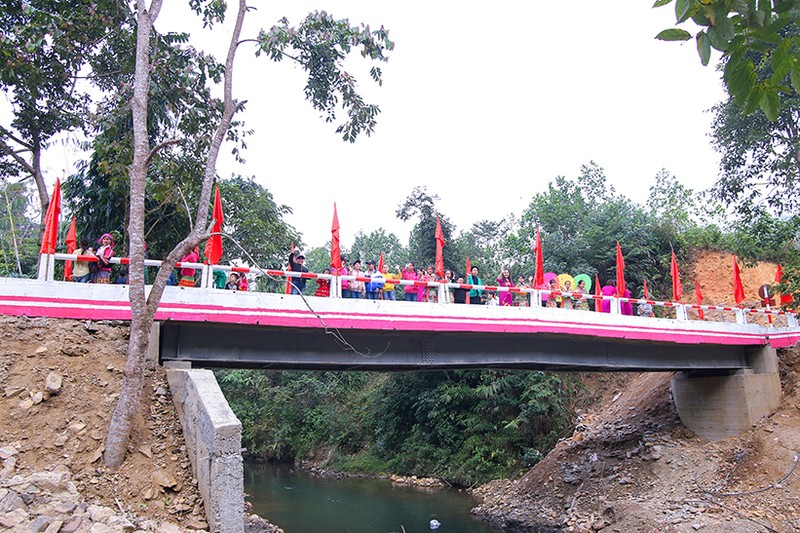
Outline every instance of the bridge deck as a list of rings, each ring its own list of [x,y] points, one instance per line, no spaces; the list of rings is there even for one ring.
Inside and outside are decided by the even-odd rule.
[[[163,360],[187,360],[207,366],[238,366],[279,368],[398,369],[483,367],[614,370],[712,370],[745,368],[748,350],[769,344],[778,348],[800,342],[800,329],[767,327],[758,325],[634,317],[574,310],[516,307],[499,307],[302,297],[279,294],[167,287],[155,319],[163,322],[162,353]],[[81,284],[0,278],[0,314],[86,319],[130,320],[127,286]]]

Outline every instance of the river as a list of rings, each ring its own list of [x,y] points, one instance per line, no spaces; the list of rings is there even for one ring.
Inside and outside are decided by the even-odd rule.
[[[375,479],[333,479],[313,477],[307,473],[288,466],[245,462],[245,490],[256,514],[283,528],[285,533],[431,533],[430,521],[435,519],[441,524],[436,533],[495,533],[499,532],[475,518],[469,512],[475,501],[466,493],[448,489],[426,490],[394,485],[389,480]]]

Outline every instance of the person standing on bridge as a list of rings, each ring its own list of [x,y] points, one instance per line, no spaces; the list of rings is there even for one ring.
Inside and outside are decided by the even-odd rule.
[[[192,267],[184,267],[182,266],[180,271],[181,275],[178,285],[184,287],[195,287],[195,273],[196,269]],[[200,259],[199,256],[199,248],[196,247],[181,258],[180,263],[198,263]]]
[[[351,280],[349,284],[351,298],[356,299],[363,299],[365,290],[365,281]],[[361,261],[357,258],[353,263],[350,275],[356,277],[364,277],[364,274],[361,270]]]
[[[384,282],[382,274],[376,270],[376,264],[374,260],[369,260],[367,263],[367,271],[365,276],[370,278],[370,282],[366,283],[365,288],[367,299],[376,300],[380,299]]]
[[[409,262],[401,272],[403,280],[418,281],[419,277],[416,272],[415,266],[413,262]],[[418,287],[412,283],[410,284],[404,285],[405,301],[418,301]]]
[[[74,265],[73,272],[72,281],[80,283],[89,283],[91,280],[91,272],[89,262],[76,260]],[[88,239],[82,236],[79,243],[80,247],[73,252],[79,256],[94,256]]]
[[[497,285],[503,287],[512,288],[514,287],[514,283],[507,268],[504,268],[496,280]],[[512,292],[504,291],[500,291],[499,294],[498,302],[500,306],[513,306],[513,296]]]
[[[111,266],[110,260],[113,256],[113,237],[108,233],[104,233],[97,242],[101,245],[95,254],[98,260],[98,269],[92,281],[93,283],[102,284],[110,284]]]
[[[602,296],[614,296],[616,293],[616,284],[614,280],[608,280],[605,286],[601,290]],[[611,313],[611,300],[603,298],[601,305],[601,312],[606,313]]]
[[[483,299],[484,295],[483,289],[473,288],[469,292],[470,304],[483,305],[484,301]],[[468,276],[466,282],[468,284],[481,286],[483,283],[479,276],[479,270],[477,266],[471,266],[471,272]]]
[[[289,270],[293,272],[298,272],[305,273],[309,272],[308,268],[304,266],[305,257],[302,253],[296,252],[292,252],[289,256]],[[291,295],[299,295],[303,293],[305,289],[307,280],[301,277],[291,277],[290,280],[291,286]]]

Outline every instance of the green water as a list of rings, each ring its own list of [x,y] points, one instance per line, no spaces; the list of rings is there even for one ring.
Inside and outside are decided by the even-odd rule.
[[[426,491],[394,485],[386,480],[364,479],[327,479],[317,478],[289,467],[245,462],[245,489],[247,500],[253,504],[254,512],[282,528],[287,533],[391,533],[431,533],[430,521],[436,518],[441,524],[436,533],[495,533],[499,532],[471,516],[470,509],[476,504],[467,494],[453,490]]]

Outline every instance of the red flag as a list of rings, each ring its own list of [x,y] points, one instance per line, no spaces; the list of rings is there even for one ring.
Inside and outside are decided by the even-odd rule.
[[[601,292],[599,278],[596,273],[595,286],[595,293],[594,291],[595,296],[600,296]],[[602,312],[602,300],[596,297],[595,302],[595,312]]]
[[[334,211],[331,232],[332,237],[331,240],[331,259],[330,264],[333,269],[341,269],[342,265],[340,243],[340,226],[339,224],[336,203],[334,203]]]
[[[221,234],[222,230],[222,226],[224,219],[220,195],[218,187],[215,190],[215,194],[213,210],[213,217],[214,223],[212,229],[212,233],[217,233],[217,235],[213,235],[206,241],[204,253],[210,265],[219,264],[223,251],[222,238]]]
[[[683,294],[682,291],[682,285],[680,279],[680,274],[678,266],[675,255],[673,250],[671,254],[671,262],[670,271],[672,279],[673,299],[674,302],[680,302]]]
[[[73,217],[66,238],[65,242],[67,245],[67,253],[72,254],[77,247],[77,240],[76,217]],[[72,260],[65,261],[64,276],[64,281],[72,281]]]
[[[625,265],[619,241],[617,241],[616,246],[616,277],[617,295],[618,297],[623,296],[626,290],[626,285],[624,275],[624,271]]]
[[[697,301],[697,305],[702,305],[703,299],[700,285],[698,280],[695,280],[695,292]],[[704,309],[698,309],[698,313],[700,320],[705,320],[704,313]]]
[[[535,272],[533,286],[538,289],[545,285],[544,276],[543,255],[541,246],[540,229],[538,226],[537,230],[535,246]]]
[[[735,304],[739,305],[745,298],[743,286],[741,280],[740,274],[740,270],[738,265],[736,256],[734,254],[733,261],[733,273],[734,295]]]
[[[285,290],[285,294],[291,294],[292,288],[292,278],[287,276]],[[294,253],[295,249],[293,241],[291,244],[291,248],[290,253]]]
[[[445,270],[443,258],[443,247],[445,246],[445,242],[439,217],[437,214],[437,223],[435,231],[436,249],[435,271],[436,275],[443,279],[444,278]]]
[[[646,279],[643,279],[643,287],[645,300],[650,300],[650,298],[647,283]]]
[[[780,298],[780,305],[791,304],[792,300],[792,295],[789,293],[781,293]],[[778,264],[776,273],[775,278],[775,283],[783,283],[783,275],[782,268],[781,264]]]
[[[40,254],[51,254],[55,253],[57,243],[58,225],[58,221],[60,214],[60,204],[61,200],[60,185],[60,181],[57,177],[56,182],[47,210],[45,220],[45,228],[40,251]]]
[[[379,258],[378,264],[377,266],[378,272],[382,272],[383,271],[384,263],[384,254],[385,253],[381,252]]]
[[[469,258],[467,255],[466,260],[465,269],[466,267],[465,280],[471,273],[471,263]],[[467,304],[471,303],[470,302],[469,292],[468,291],[465,299]]]

